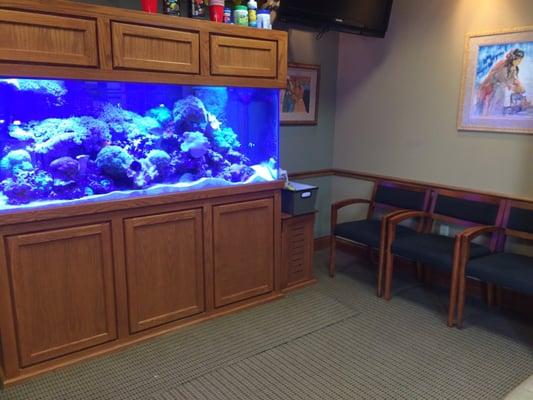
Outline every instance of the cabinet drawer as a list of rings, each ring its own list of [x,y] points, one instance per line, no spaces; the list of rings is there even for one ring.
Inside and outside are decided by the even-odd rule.
[[[244,38],[212,34],[210,38],[211,56],[210,61],[211,75],[220,75],[249,77],[270,78],[277,78],[277,62],[278,44],[276,41],[268,40]]]
[[[130,332],[136,332],[169,322],[175,321],[204,311],[204,287],[202,209],[195,209],[155,215],[130,218],[125,220],[124,225],[125,229]]]
[[[0,61],[17,62],[95,67],[98,65],[98,58],[96,32],[96,22],[92,20],[34,13],[23,11],[15,11],[0,9]]]
[[[110,228],[107,223],[102,223],[13,236],[7,237],[9,273],[20,363],[24,367],[116,339],[116,325],[112,259],[113,260]]]
[[[113,64],[114,68],[195,74],[199,74],[199,33],[186,31],[150,27],[138,25],[114,22],[112,26],[113,58]]]

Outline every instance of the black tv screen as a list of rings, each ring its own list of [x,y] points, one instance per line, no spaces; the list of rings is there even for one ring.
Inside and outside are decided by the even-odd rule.
[[[333,0],[326,1],[322,0],[281,0],[280,4],[279,13],[281,20],[290,23],[302,24],[319,29],[328,29],[372,36],[384,37],[388,25],[392,4],[392,0]]]

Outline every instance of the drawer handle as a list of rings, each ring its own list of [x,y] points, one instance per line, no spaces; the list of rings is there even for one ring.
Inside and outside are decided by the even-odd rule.
[[[309,192],[302,192],[300,196],[300,197],[304,199],[309,197],[313,194],[312,193],[308,191]]]

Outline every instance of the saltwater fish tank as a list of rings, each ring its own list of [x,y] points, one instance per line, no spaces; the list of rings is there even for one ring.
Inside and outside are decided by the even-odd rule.
[[[216,87],[70,80],[17,79],[3,78],[0,82],[0,210],[45,207],[155,195],[198,189],[272,181],[278,179],[279,141],[279,89]]]

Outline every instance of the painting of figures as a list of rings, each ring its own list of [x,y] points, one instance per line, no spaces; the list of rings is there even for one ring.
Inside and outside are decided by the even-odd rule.
[[[533,31],[530,27],[517,30],[493,34],[471,35],[467,37],[462,89],[458,123],[458,129],[469,130],[526,133],[533,133]]]
[[[319,70],[319,66],[315,65],[297,64],[288,64],[287,87],[282,89],[280,95],[280,123],[286,125],[312,125],[317,124],[318,104]]]

